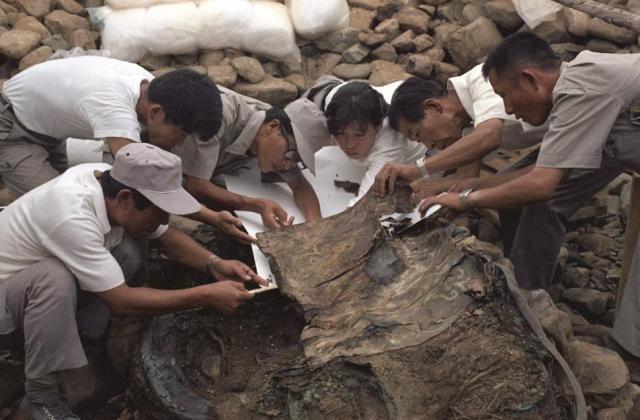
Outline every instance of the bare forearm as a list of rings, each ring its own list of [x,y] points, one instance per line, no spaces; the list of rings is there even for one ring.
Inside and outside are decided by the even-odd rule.
[[[196,270],[201,271],[206,271],[207,264],[208,260],[212,253],[198,243],[186,234],[176,229],[169,228],[166,233],[157,240],[164,251],[170,259]]]
[[[186,182],[186,190],[201,202],[212,208],[227,210],[242,210],[255,212],[259,212],[261,208],[260,200],[231,192],[208,181],[190,176],[185,176]]]
[[[305,185],[299,186],[295,188],[292,188],[293,192],[294,200],[297,206],[303,214],[306,221],[310,221],[317,220],[321,218],[320,204],[316,194],[312,187],[305,181]]]
[[[202,307],[206,305],[205,297],[205,285],[191,288],[178,290],[161,290],[144,287],[130,288],[126,287],[126,293],[119,293],[118,299],[109,304],[107,299],[107,304],[116,315],[137,316],[159,315],[182,310]]]

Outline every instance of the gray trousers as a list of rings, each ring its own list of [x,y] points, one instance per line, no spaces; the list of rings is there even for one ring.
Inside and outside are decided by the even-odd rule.
[[[29,131],[18,121],[6,100],[0,94],[0,176],[5,184],[16,198],[36,187],[43,184],[59,175],[67,168],[66,140],[58,140]]]
[[[25,375],[28,379],[40,377],[58,371],[78,368],[88,363],[80,340],[80,332],[84,332],[92,338],[96,338],[105,333],[110,314],[106,306],[93,295],[79,289],[76,279],[66,266],[58,258],[46,258],[0,283],[6,302],[6,311],[24,338],[25,364]],[[112,254],[121,266],[128,284],[132,283],[133,276],[138,272],[142,262],[140,248],[136,242],[125,236],[122,242],[112,250]]]
[[[570,216],[623,171],[624,167],[620,162],[607,157],[603,159],[601,167],[596,170],[572,170],[567,180],[561,183],[550,200],[529,205],[523,208],[499,209],[502,236],[505,254],[514,265],[514,270],[519,286],[525,289],[547,288],[551,285],[566,230],[566,223]],[[535,150],[501,172],[513,171],[536,163],[538,151]]]

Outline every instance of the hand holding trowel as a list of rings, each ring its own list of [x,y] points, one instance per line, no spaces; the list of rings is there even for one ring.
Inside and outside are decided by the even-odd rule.
[[[437,204],[430,207],[423,213],[421,213],[421,208],[422,202],[420,202],[414,209],[413,211],[406,213],[395,213],[384,215],[379,218],[380,223],[385,232],[390,236],[396,236],[426,219],[430,218],[441,210],[442,206]]]

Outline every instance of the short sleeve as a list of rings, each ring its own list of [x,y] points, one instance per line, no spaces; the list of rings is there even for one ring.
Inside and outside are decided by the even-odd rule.
[[[112,289],[124,283],[124,275],[118,263],[104,245],[104,237],[97,224],[87,224],[86,218],[73,216],[58,223],[43,240],[43,244],[51,254],[62,261],[77,279],[81,289],[91,292],[100,292]]]
[[[82,118],[86,120],[93,130],[93,134],[96,139],[103,139],[111,137],[117,137],[129,139],[136,142],[140,142],[140,126],[135,109],[136,101],[133,97],[131,92],[124,87],[115,85],[112,89],[98,92],[94,92],[78,101],[75,106],[76,111]]]
[[[473,104],[473,111],[475,116],[474,123],[475,127],[491,119],[500,119],[504,120],[513,118],[508,115],[505,110],[503,101],[501,97],[495,93],[490,83],[481,76],[475,78],[469,86],[470,94]]]
[[[606,144],[610,132],[622,108],[622,102],[617,98],[608,94],[582,89],[568,89],[554,94],[554,103],[549,120],[549,129],[543,138],[536,166],[569,169],[574,168],[595,169],[600,167],[602,152]]]
[[[216,168],[220,150],[220,145],[217,135],[215,138],[205,142],[201,141],[196,136],[188,135],[182,145],[174,147],[172,152],[181,158],[182,162],[182,169],[184,174],[201,179],[210,180]]]

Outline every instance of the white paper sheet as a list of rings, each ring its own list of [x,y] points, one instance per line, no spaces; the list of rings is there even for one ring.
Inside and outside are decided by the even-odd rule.
[[[341,212],[347,208],[350,201],[355,195],[338,188],[334,184],[334,180],[348,181],[360,183],[366,171],[366,167],[355,164],[336,146],[329,146],[320,150],[316,155],[316,176],[314,177],[307,169],[302,172],[313,187],[319,199],[322,216],[327,217]],[[295,217],[294,224],[303,223],[304,219],[300,211],[295,204],[291,191],[285,183],[271,184],[261,182],[255,159],[249,164],[250,168],[232,176],[228,174],[224,176],[228,191],[251,197],[267,198],[276,202],[282,206],[289,215]],[[236,213],[243,223],[249,234],[253,236],[257,233],[266,230],[258,213],[239,211]],[[266,279],[273,278],[269,265],[268,260],[256,245],[252,245],[253,254],[255,259],[257,274]]]

